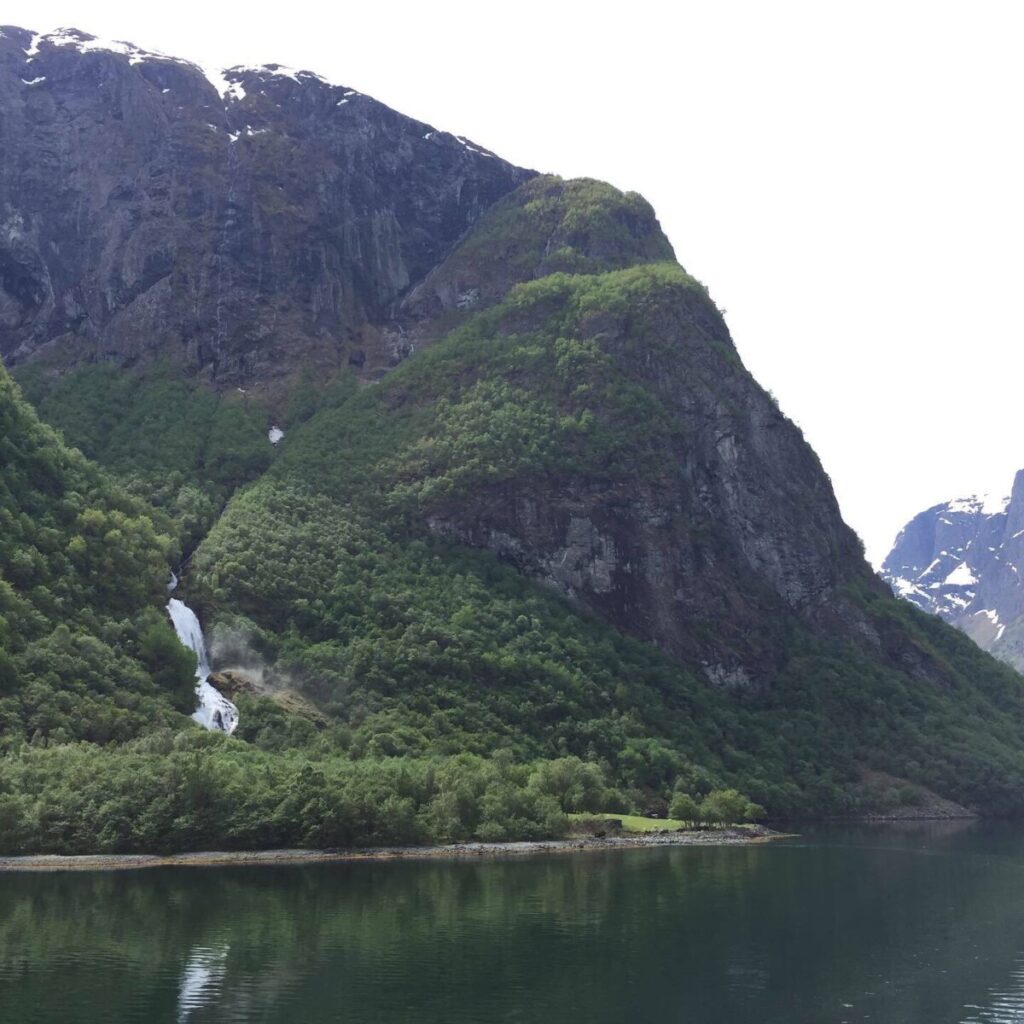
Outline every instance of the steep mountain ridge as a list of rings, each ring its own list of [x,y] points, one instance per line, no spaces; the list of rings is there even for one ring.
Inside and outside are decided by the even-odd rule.
[[[708,291],[673,262],[656,262],[626,234],[632,267],[596,264],[583,274],[542,273],[545,232],[512,233],[495,246],[487,215],[461,244],[481,259],[448,258],[492,291],[493,304],[449,302],[419,326],[431,343],[370,388],[353,389],[289,434],[272,469],[233,501],[195,555],[188,585],[212,624],[213,646],[273,677],[299,679],[355,728],[355,747],[417,757],[430,750],[510,749],[525,757],[552,750],[598,759],[619,776],[656,789],[671,771],[711,772],[781,813],[839,813],[864,804],[860,768],[872,766],[975,805],[990,756],[1016,778],[1012,715],[1024,698],[1017,676],[986,659],[967,639],[892,599],[866,564],[857,539],[842,522],[827,478],[801,435],[745,371]],[[588,194],[590,187],[535,180],[520,187],[529,196],[552,189],[563,203]],[[634,201],[604,187],[600,209]],[[987,719],[999,723],[992,737],[975,730]],[[499,205],[528,209],[515,192]]]
[[[403,353],[388,350],[378,330],[392,302],[431,269],[482,211],[531,175],[471,143],[401,115],[355,90],[278,66],[229,69],[215,86],[196,65],[68,29],[47,36],[8,26],[0,28],[0,118],[4,129],[0,169],[0,354],[10,366],[42,357],[62,367],[100,359],[127,365],[164,357],[225,387],[258,385],[293,373],[298,366],[332,374],[351,361],[369,369],[395,363]]]
[[[943,503],[920,513],[902,529],[880,572],[896,593],[923,610],[935,614],[967,633],[984,649],[1021,670],[1024,666],[1024,543],[1024,470],[1017,473],[1009,497],[974,496]]]

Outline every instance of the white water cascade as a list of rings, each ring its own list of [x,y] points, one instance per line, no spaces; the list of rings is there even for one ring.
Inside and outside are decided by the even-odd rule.
[[[167,609],[178,637],[182,644],[194,652],[197,658],[196,691],[199,705],[191,717],[208,729],[233,733],[237,726],[239,717],[237,707],[210,684],[208,678],[211,672],[201,626],[194,612],[180,600],[171,597]]]

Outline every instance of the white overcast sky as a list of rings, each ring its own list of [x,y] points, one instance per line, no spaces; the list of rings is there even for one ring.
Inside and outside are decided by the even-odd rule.
[[[42,31],[68,25],[212,66],[277,62],[316,71],[440,128],[466,135],[515,163],[568,176],[593,176],[642,193],[653,203],[684,267],[710,287],[747,365],[803,429],[831,477],[844,513],[878,563],[905,520],[932,503],[981,490],[1007,492],[1015,471],[1024,466],[1020,426],[1024,360],[1024,4],[1005,2],[687,2],[602,3],[549,0],[315,3],[111,2],[0,0],[0,21]]]

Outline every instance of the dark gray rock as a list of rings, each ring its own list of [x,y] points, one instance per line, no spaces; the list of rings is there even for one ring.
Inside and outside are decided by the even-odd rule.
[[[0,355],[10,364],[45,360],[58,369],[100,359],[125,365],[165,359],[221,388],[273,388],[302,369],[327,376],[348,367],[372,381],[524,282],[556,273],[591,274],[674,259],[672,250],[647,202],[598,182],[537,177],[466,141],[401,115],[356,91],[277,66],[229,69],[217,86],[194,65],[72,31],[48,38],[5,27],[0,30]],[[618,626],[698,666],[718,687],[745,688],[776,675],[788,649],[779,634],[795,628],[843,632],[926,677],[930,669],[897,638],[889,641],[842,597],[845,584],[882,587],[865,566],[857,539],[841,520],[828,478],[798,430],[742,367],[719,311],[703,289],[623,311],[601,307],[578,326],[581,340],[598,339],[623,380],[636,380],[662,404],[676,434],[664,447],[664,467],[613,482],[579,474],[486,487],[451,508],[431,509],[429,526],[438,533],[486,548]]]
[[[862,615],[843,601],[842,586],[853,581],[883,591],[864,561],[859,538],[843,523],[829,480],[801,433],[742,366],[721,313],[701,288],[607,312],[583,322],[580,339],[594,338],[614,362],[617,378],[639,382],[658,399],[674,427],[674,440],[665,444],[660,467],[613,479],[566,472],[539,479],[533,476],[475,490],[428,517],[433,532],[473,546],[490,548],[502,559],[627,632],[651,641],[684,661],[699,665],[713,684],[730,690],[754,687],[778,673],[786,654],[778,636],[779,623],[801,621],[829,633],[837,629],[877,648],[881,644]],[[510,333],[530,327],[511,320]],[[638,346],[637,337],[658,341]],[[445,275],[446,263],[430,279]]]
[[[349,363],[373,369],[395,360],[379,331],[393,302],[430,271],[482,212],[531,175],[473,144],[409,118],[352,89],[275,65],[226,71],[223,95],[195,65],[70,30],[42,39],[23,29],[4,27],[0,31],[0,355],[9,366],[44,357],[60,366],[100,359],[129,364],[152,358],[168,358],[224,387],[273,381],[301,365],[330,371]]]

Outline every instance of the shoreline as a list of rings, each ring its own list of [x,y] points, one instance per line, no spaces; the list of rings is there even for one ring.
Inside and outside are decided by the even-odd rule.
[[[433,846],[401,846],[329,849],[284,849],[261,851],[211,851],[170,854],[120,854],[0,856],[0,873],[134,870],[163,867],[269,866],[356,862],[386,862],[400,860],[464,860],[497,859],[552,853],[574,853],[647,848],[757,845],[793,835],[762,828],[756,830],[729,828],[720,830],[642,833],[604,837],[582,836],[562,839],[507,842],[472,842]]]

